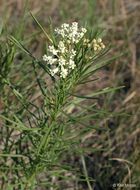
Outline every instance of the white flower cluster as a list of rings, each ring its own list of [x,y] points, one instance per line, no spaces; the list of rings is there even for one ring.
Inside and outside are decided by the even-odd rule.
[[[56,74],[61,77],[63,78],[67,78],[66,77],[70,72],[72,70],[76,67],[74,60],[75,54],[76,56],[76,52],[74,49],[74,44],[79,42],[79,40],[83,37],[87,30],[84,28],[78,28],[78,23],[74,22],[73,22],[71,26],[68,24],[62,24],[60,29],[55,29],[55,32],[59,33],[61,38],[60,40],[57,47],[51,46],[50,45],[48,50],[52,54],[48,56],[46,55],[43,56],[43,60],[47,62],[50,67],[50,72],[53,77]]]
[[[86,29],[82,27],[82,28],[79,29],[78,27],[78,23],[77,22],[73,22],[71,26],[70,25],[65,23],[61,25],[61,28],[56,28],[55,31],[56,33],[62,36],[62,38],[67,39],[68,43],[78,43],[80,40],[84,35],[87,31]]]

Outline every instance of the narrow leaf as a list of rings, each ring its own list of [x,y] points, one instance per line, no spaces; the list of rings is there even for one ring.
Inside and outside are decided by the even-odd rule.
[[[43,32],[47,38],[52,44],[53,42],[49,36],[46,32],[45,30],[34,16],[30,11],[30,13],[31,15],[34,20],[39,27]]]

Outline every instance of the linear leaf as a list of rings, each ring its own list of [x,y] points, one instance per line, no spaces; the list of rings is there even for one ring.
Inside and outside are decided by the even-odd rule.
[[[94,63],[93,65],[94,62],[92,63],[91,62],[89,67],[88,65],[85,69],[86,73],[90,70],[94,69],[92,68],[97,68],[97,67],[107,63],[117,58],[122,56],[122,52],[121,54],[116,55],[112,57],[106,59],[94,65]],[[91,64],[93,64],[92,66]]]
[[[34,16],[30,11],[30,13],[31,15],[34,20],[39,27],[43,32],[50,42],[53,43],[53,42],[49,36],[46,32],[45,30]]]
[[[4,119],[9,122],[15,125],[16,125],[20,127],[15,127],[7,125],[7,127],[12,128],[14,128],[18,130],[22,130],[33,131],[40,130],[40,128],[29,128],[25,126],[25,125],[20,122],[17,122],[13,121],[10,119],[0,114],[0,118]]]
[[[26,156],[18,154],[0,154],[1,157],[26,157]]]
[[[70,93],[70,95],[80,98],[85,99],[96,99],[92,97],[95,96],[106,93],[111,92],[115,90],[116,90],[126,87],[124,86],[120,86],[118,87],[110,88],[106,88],[100,91],[90,94],[86,96],[82,96],[73,94]]]

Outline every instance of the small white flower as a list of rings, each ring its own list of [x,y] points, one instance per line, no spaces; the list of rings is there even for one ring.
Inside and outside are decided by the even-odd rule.
[[[69,67],[70,69],[74,69],[76,65],[75,65],[74,61],[70,59],[69,62]]]
[[[54,59],[50,59],[49,62],[50,65],[54,64],[57,60],[56,58],[52,58]]]
[[[64,66],[66,62],[66,60],[62,57],[60,57],[58,61],[58,62],[60,66]]]
[[[65,23],[61,25],[61,29],[62,28],[66,30],[68,30],[69,26],[70,25]]]
[[[85,28],[81,28],[82,33],[86,33],[87,31],[87,29]]]
[[[77,22],[73,22],[71,28],[70,29],[74,36],[75,34],[76,36],[78,29],[78,23]]]
[[[63,66],[61,69],[60,77],[65,78],[66,78],[66,77],[68,73],[67,68],[66,70]]]
[[[65,46],[63,42],[64,41],[59,41],[59,43],[58,47],[60,48],[64,48]]]
[[[66,35],[64,30],[62,30],[64,29],[60,30],[60,33],[63,38],[65,38]]]
[[[51,70],[50,68],[50,72],[53,77],[59,70],[57,67]]]
[[[46,54],[42,56],[43,60],[46,61],[47,61],[47,55]]]
[[[52,70],[54,71],[52,72],[57,73],[59,69],[57,68],[56,68]]]
[[[78,27],[78,23],[77,22],[73,22],[72,25],[74,27]]]
[[[75,54],[76,56],[76,51],[73,49],[71,49],[70,54],[70,59],[74,58]]]
[[[51,56],[47,56],[46,59],[46,61],[49,61],[54,58]]]
[[[72,32],[67,35],[69,39],[69,40],[73,42],[75,40],[74,37],[73,33]]]
[[[64,38],[65,37],[65,33],[64,29],[61,29],[57,28],[56,27],[55,32],[60,35]]]
[[[66,49],[64,44],[63,41],[60,41],[58,46],[62,53],[66,53],[65,52]]]
[[[51,66],[55,61],[56,63],[57,59],[52,57],[53,56],[48,56],[44,55],[43,58],[44,61],[48,61]]]
[[[54,46],[49,46],[49,50],[53,55],[57,55],[58,51],[58,50],[55,49]]]
[[[84,35],[84,33],[83,32],[79,32],[77,35],[78,39],[78,43],[79,41]]]
[[[59,32],[59,28],[55,28],[54,30],[57,34]]]

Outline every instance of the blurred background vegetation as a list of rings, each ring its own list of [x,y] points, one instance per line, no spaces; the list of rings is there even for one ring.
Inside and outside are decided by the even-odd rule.
[[[112,189],[112,183],[131,184],[137,184],[137,189],[140,189],[140,81],[140,10],[140,0],[53,0],[29,0],[28,9],[23,26],[18,27],[22,17],[25,1],[21,0],[0,0],[0,22],[3,16],[3,23],[6,24],[6,35],[18,36],[14,34],[18,33],[20,38],[27,38],[27,44],[30,44],[29,48],[36,57],[41,57],[45,52],[45,38],[43,34],[39,32],[37,27],[30,15],[29,10],[33,13],[42,25],[48,32],[49,20],[51,16],[54,26],[58,26],[64,22],[68,23],[76,21],[83,25],[86,23],[88,27],[93,29],[96,33],[97,29],[104,30],[103,35],[104,42],[107,46],[109,43],[112,47],[107,56],[123,53],[121,57],[112,62],[112,64],[104,68],[96,74],[99,79],[97,82],[92,82],[80,89],[80,94],[85,94],[108,87],[113,86],[125,85],[125,88],[114,93],[102,95],[101,99],[97,102],[99,109],[104,109],[116,113],[121,112],[129,114],[129,116],[122,116],[95,122],[103,126],[108,130],[93,133],[84,138],[82,141],[89,142],[90,146],[96,149],[97,148],[103,149],[106,151],[95,152],[89,152],[86,158],[86,163],[88,171],[88,175],[94,178],[97,182],[93,188],[97,190]],[[21,65],[24,54],[19,54],[16,58],[22,70],[21,79],[27,71],[30,73],[30,68]],[[79,158],[73,155],[72,157],[66,159],[74,166],[81,165]],[[80,182],[75,185],[75,189],[82,190],[87,188],[86,183]],[[18,70],[10,69],[14,77],[14,83],[19,82],[19,76],[14,75]],[[0,110],[3,110],[3,103],[0,99]],[[34,33],[34,38],[28,38],[29,35]],[[0,40],[2,41],[5,36],[1,35]],[[30,76],[30,80],[33,80],[34,76]],[[18,31],[22,28],[22,32]],[[10,100],[12,103],[12,96]],[[132,189],[130,186],[128,189]]]

